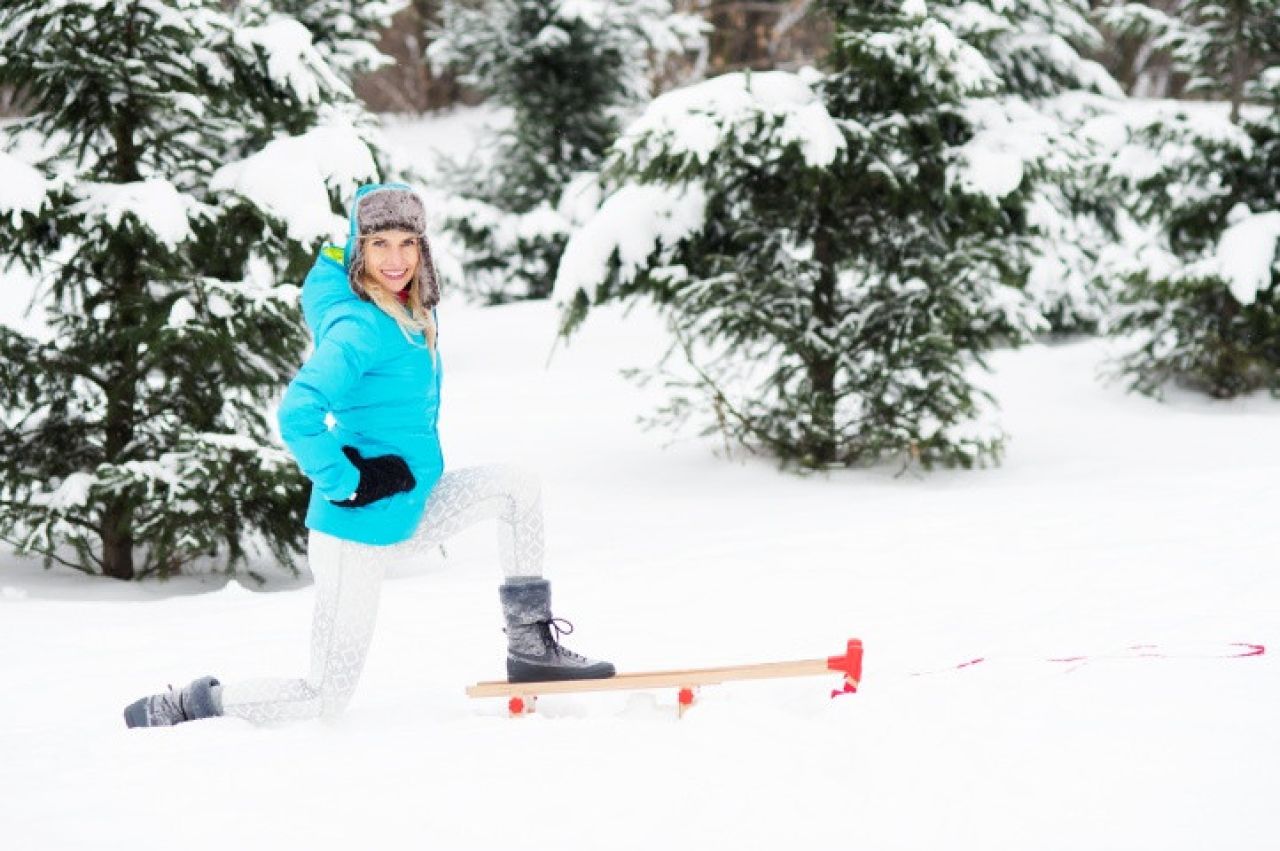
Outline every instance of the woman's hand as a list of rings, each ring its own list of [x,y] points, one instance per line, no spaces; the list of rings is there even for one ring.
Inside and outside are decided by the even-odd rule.
[[[386,455],[364,458],[354,446],[342,446],[342,451],[359,470],[360,477],[355,496],[342,501],[333,501],[334,505],[346,508],[362,507],[395,494],[411,490],[415,487],[416,481],[404,459],[396,455]]]

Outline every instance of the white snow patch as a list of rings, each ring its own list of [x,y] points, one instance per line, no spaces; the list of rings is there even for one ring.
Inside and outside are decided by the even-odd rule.
[[[976,99],[966,104],[965,115],[979,128],[971,140],[959,148],[957,161],[948,171],[948,183],[957,183],[966,191],[1000,198],[1016,190],[1021,184],[1028,164],[1047,156],[1053,148],[1054,139],[1061,137],[1061,127],[1051,118],[1015,101],[1003,102],[993,99]]]
[[[6,152],[0,150],[0,215],[10,214],[16,228],[23,213],[36,213],[43,204],[48,192],[49,184],[36,168]]]
[[[1245,215],[1227,228],[1220,238],[1214,259],[1222,277],[1226,278],[1231,294],[1243,305],[1253,304],[1258,292],[1269,288],[1276,269],[1277,253],[1280,248],[1280,210]]]
[[[100,221],[118,229],[126,216],[132,216],[171,249],[193,237],[189,219],[201,215],[202,205],[189,195],[180,191],[168,180],[155,178],[143,181],[119,184],[85,182],[74,187],[72,192],[82,199],[71,208],[72,214],[83,217],[90,222]]]
[[[196,311],[190,301],[185,298],[179,298],[172,306],[166,323],[169,328],[176,329],[180,329],[196,317]]]
[[[87,500],[90,488],[96,480],[94,476],[81,472],[71,474],[65,478],[56,490],[49,494],[33,498],[33,502],[47,506],[51,510],[65,510],[84,505]]]
[[[540,47],[551,51],[566,46],[570,41],[570,35],[563,29],[552,24],[544,27],[532,41],[531,46]]]
[[[585,222],[598,210],[603,198],[603,191],[596,173],[588,172],[577,175],[566,185],[557,204],[557,211],[570,226],[576,226]]]

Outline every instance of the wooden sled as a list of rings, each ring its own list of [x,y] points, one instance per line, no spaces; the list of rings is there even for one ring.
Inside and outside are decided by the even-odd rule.
[[[834,671],[844,674],[843,693],[856,692],[861,679],[863,650],[861,639],[850,639],[844,655],[818,659],[760,663],[730,666],[627,673],[619,673],[612,678],[514,683],[503,681],[480,682],[467,688],[467,696],[474,698],[507,697],[510,716],[517,717],[534,711],[538,696],[549,694],[668,688],[678,688],[678,709],[681,716],[696,701],[696,689],[701,686],[735,681],[825,675]]]

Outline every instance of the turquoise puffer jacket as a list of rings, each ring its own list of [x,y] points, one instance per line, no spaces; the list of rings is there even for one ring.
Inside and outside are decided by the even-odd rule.
[[[354,215],[347,248],[324,247],[304,282],[302,293],[303,316],[314,340],[314,351],[285,390],[278,415],[282,438],[313,485],[305,526],[337,537],[369,544],[390,545],[410,538],[420,519],[429,493],[443,472],[444,462],[437,431],[441,381],[440,357],[427,349],[424,334],[414,334],[412,346],[396,322],[371,303],[360,300],[350,289],[344,259],[351,256],[355,231]],[[331,503],[349,498],[359,483],[359,471],[342,452],[343,445],[355,446],[364,457],[395,453],[405,459],[417,481],[414,488],[359,508],[342,508]],[[357,198],[375,187],[362,187]],[[330,413],[334,421],[331,428],[325,421]]]

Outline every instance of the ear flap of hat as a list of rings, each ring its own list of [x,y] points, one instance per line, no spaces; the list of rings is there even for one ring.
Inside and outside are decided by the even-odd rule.
[[[364,268],[365,259],[362,239],[352,239],[353,245],[347,268],[349,286],[354,294],[362,300],[367,301],[372,301],[361,280],[361,276]]]
[[[417,274],[418,288],[422,305],[428,312],[439,304],[441,292],[439,282],[434,264],[429,241],[424,233],[419,239],[420,247],[420,260]]]

